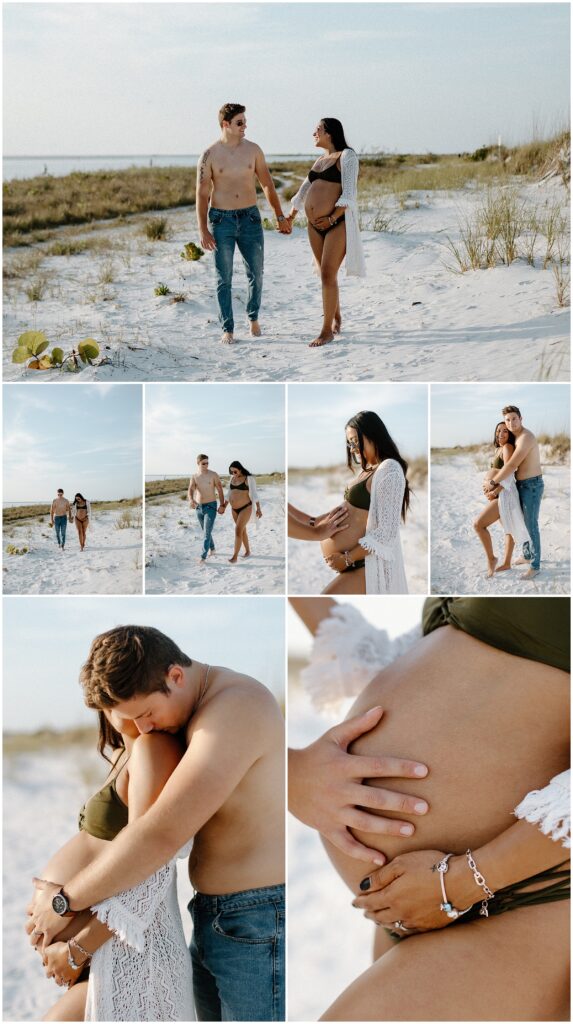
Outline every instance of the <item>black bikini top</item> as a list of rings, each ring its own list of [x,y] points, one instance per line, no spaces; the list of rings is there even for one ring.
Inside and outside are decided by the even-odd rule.
[[[341,171],[337,166],[335,162],[323,171],[309,170],[308,178],[311,183],[318,179],[340,184],[342,180]]]
[[[235,485],[231,483],[230,485],[230,489],[239,489],[243,491],[247,491],[249,490],[248,485],[245,481],[243,483]]]

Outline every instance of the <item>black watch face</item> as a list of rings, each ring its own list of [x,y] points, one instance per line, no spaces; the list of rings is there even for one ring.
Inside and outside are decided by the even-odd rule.
[[[65,915],[68,912],[69,908],[68,900],[60,892],[53,897],[52,903],[52,907],[55,913],[61,916]]]

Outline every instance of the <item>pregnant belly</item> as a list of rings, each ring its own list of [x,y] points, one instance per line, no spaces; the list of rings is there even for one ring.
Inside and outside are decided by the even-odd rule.
[[[358,544],[359,540],[365,535],[367,523],[368,513],[364,510],[355,508],[347,504],[349,515],[349,523],[347,527],[332,537],[328,538],[321,542],[321,548],[323,556],[326,557],[336,552],[343,552],[351,549]],[[364,554],[366,557],[366,550]]]
[[[569,675],[560,670],[501,652],[447,625],[422,639],[410,652],[376,676],[359,697],[350,715],[379,704],[386,710],[381,724],[354,744],[351,752],[372,755],[388,754],[420,760],[430,768],[426,780],[376,780],[371,784],[426,798],[431,810],[424,816],[411,816],[417,830],[411,838],[376,836],[355,832],[357,837],[390,858],[417,849],[436,849],[458,853],[480,846],[514,823],[513,809],[528,791],[542,787],[568,764],[568,709]],[[327,843],[327,850],[338,872],[355,892],[360,880],[373,868],[346,856]],[[388,817],[409,817],[385,812]]]
[[[319,217],[329,215],[333,209],[342,192],[340,185],[332,182],[317,180],[312,183],[306,197],[305,206],[305,212],[309,221],[313,222]]]
[[[236,511],[239,511],[243,508],[249,505],[250,500],[251,500],[247,492],[241,492],[240,496],[231,494],[230,501],[231,508]]]

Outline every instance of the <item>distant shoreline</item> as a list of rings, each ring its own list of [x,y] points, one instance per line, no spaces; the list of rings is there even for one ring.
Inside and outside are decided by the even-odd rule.
[[[7,507],[3,506],[3,521],[4,525],[26,519],[49,515],[52,502],[44,503],[31,503]],[[105,501],[94,500],[90,502],[93,511],[108,511],[141,505],[142,497],[138,496],[134,498],[127,498]]]

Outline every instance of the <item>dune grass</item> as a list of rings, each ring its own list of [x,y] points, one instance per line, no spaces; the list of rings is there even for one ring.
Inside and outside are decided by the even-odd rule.
[[[300,482],[310,477],[330,476],[334,478],[339,477],[348,477],[349,471],[345,464],[341,463],[336,465],[311,467],[289,467],[288,473],[289,483]],[[422,456],[410,459],[405,456],[408,466],[408,479],[413,486],[423,486],[427,480],[428,470],[427,459]]]
[[[11,507],[3,509],[3,520],[4,526],[26,519],[34,519],[49,516],[51,503],[44,505],[24,505]],[[127,498],[111,501],[92,501],[91,506],[94,512],[101,511],[125,510],[127,508],[141,507],[141,497],[127,499]]]
[[[553,435],[541,432],[536,437],[538,443],[544,451],[542,451],[542,462],[565,463],[569,461],[571,446],[571,437],[564,432]],[[463,446],[459,445],[448,447],[431,447],[431,463],[440,463],[460,455],[465,456],[484,456],[491,455],[494,449],[491,441],[485,441],[481,443]]]
[[[31,733],[13,732],[3,732],[3,748],[5,756],[40,752],[46,750],[60,751],[72,745],[95,748],[97,740],[97,729],[93,727],[78,727],[59,731],[48,728],[40,729]]]
[[[148,481],[145,485],[145,495],[146,501],[151,499],[158,498],[167,495],[179,494],[186,498],[188,489],[191,472],[185,477],[177,477],[161,480]],[[257,485],[264,485],[284,482],[285,478],[285,474],[276,472],[269,474],[255,474]],[[229,477],[221,474],[221,480],[225,488],[228,483]]]

